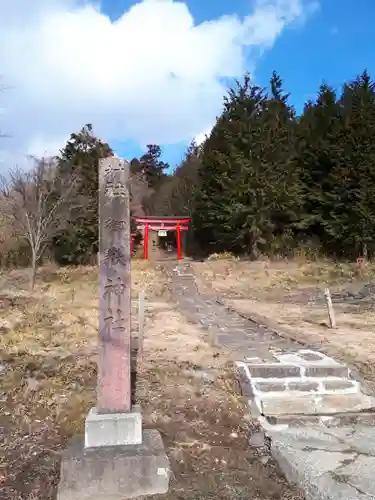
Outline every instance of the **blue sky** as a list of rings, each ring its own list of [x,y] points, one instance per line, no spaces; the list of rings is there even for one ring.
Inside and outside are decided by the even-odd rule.
[[[85,123],[92,123],[96,134],[111,145],[119,156],[130,158],[141,155],[147,143],[161,144],[165,160],[173,167],[181,160],[191,139],[208,133],[221,111],[222,101],[228,83],[248,70],[254,76],[256,83],[266,87],[273,70],[278,72],[284,81],[284,89],[291,94],[291,102],[299,112],[307,100],[314,97],[322,81],[337,87],[367,69],[375,76],[375,45],[372,34],[375,17],[375,0],[188,0],[184,3],[171,0],[144,0],[137,3],[127,0],[24,0],[11,1],[0,0],[0,48],[0,74],[10,89],[0,94],[0,126],[10,137],[0,142],[0,174],[25,160],[25,155],[47,156],[56,154],[65,144],[72,132],[77,132]]]
[[[319,8],[302,26],[298,24],[287,27],[276,41],[272,49],[264,53],[257,63],[255,71],[256,80],[262,85],[266,85],[272,71],[276,70],[284,80],[285,89],[291,93],[291,102],[299,111],[306,100],[314,96],[320,84],[324,81],[339,88],[343,81],[354,77],[366,67],[375,77],[375,44],[373,40],[375,13],[375,0],[321,0]],[[187,3],[196,23],[234,13],[243,16],[248,13],[251,2],[243,0],[188,0]],[[127,0],[102,0],[102,10],[115,19],[133,4]],[[164,159],[174,165],[179,162],[187,145],[182,143],[175,145],[163,145]],[[143,151],[134,144],[117,142],[113,144],[120,156],[137,156]]]

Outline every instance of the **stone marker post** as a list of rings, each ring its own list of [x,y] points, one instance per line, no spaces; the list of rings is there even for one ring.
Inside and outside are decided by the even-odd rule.
[[[97,407],[91,410],[86,420],[85,447],[106,445],[111,447],[120,444],[140,444],[142,440],[142,420],[139,408],[131,409],[131,272],[129,166],[128,162],[115,157],[100,159],[99,168],[99,326]],[[104,428],[106,432],[98,432]]]
[[[125,161],[115,158],[100,160],[99,181],[99,296],[99,353],[98,376],[98,413],[130,412],[131,407],[131,385],[130,381],[131,351],[131,278],[130,229],[130,198],[128,186],[129,174],[129,168]]]
[[[331,328],[336,328],[336,321],[333,306],[330,292],[329,288],[326,288],[324,294],[327,306],[329,318]]]
[[[157,430],[143,430],[140,406],[131,404],[131,275],[129,163],[116,157],[100,160],[99,167],[99,316],[97,406],[91,409],[86,417],[84,442],[81,438],[74,439],[62,459],[60,481],[57,500],[122,500],[141,496],[167,493],[169,484],[169,464],[160,434]]]

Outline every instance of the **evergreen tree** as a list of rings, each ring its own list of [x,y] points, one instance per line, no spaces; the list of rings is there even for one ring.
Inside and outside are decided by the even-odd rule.
[[[256,190],[256,180],[252,179],[252,187],[249,189],[249,181],[259,162],[259,143],[261,131],[260,119],[264,98],[262,89],[251,83],[249,75],[245,75],[243,83],[236,81],[236,87],[230,90],[224,101],[224,110],[203,146],[198,173],[200,186],[196,193],[194,219],[195,234],[204,250],[229,250],[237,252],[252,250],[260,236],[253,217],[258,202],[251,189]]]
[[[274,71],[268,92],[254,84],[246,74],[224,97],[223,109],[210,135],[201,147],[191,144],[184,159],[171,175],[167,174],[168,165],[162,161],[160,146],[150,144],[142,157],[131,161],[130,169],[134,179],[131,188],[132,213],[156,215],[192,215],[194,235],[205,252],[227,250],[256,257],[261,252],[286,251],[286,242],[294,243],[296,235],[308,240],[318,237],[324,250],[342,256],[375,254],[375,129],[375,84],[365,70],[361,76],[344,85],[339,99],[333,89],[325,84],[320,87],[316,99],[307,103],[299,118],[289,103],[289,95],[284,92],[281,78]],[[98,159],[112,154],[110,147],[94,136],[91,125],[87,125],[78,133],[72,135],[59,157],[57,176],[78,176],[77,198],[74,203],[75,208],[82,199],[78,214],[73,214],[69,229],[55,239],[55,254],[61,263],[87,263],[97,251],[97,229]]]
[[[261,188],[257,193],[259,201],[258,210],[262,212],[268,227],[261,231],[266,245],[263,249],[267,251],[284,250],[279,244],[273,249],[273,242],[276,236],[282,242],[285,235],[289,237],[300,217],[302,197],[301,186],[298,169],[294,163],[296,127],[295,111],[293,107],[288,104],[289,94],[284,93],[280,76],[274,71],[270,83],[270,92],[264,103],[261,118],[261,146],[260,150],[261,168],[257,173]]]
[[[337,100],[335,92],[332,88],[325,84],[320,87],[316,102],[309,102],[305,107],[302,115],[298,121],[295,162],[300,174],[303,192],[303,210],[299,226],[308,235],[317,236],[325,248],[336,244],[336,237],[328,234],[325,222],[331,217],[332,203],[331,195],[333,188],[331,172],[341,161],[340,135],[342,131],[342,124],[341,107]]]
[[[152,189],[158,188],[165,175],[164,171],[170,166],[161,160],[161,149],[159,145],[155,145],[149,144],[147,147],[147,152],[141,156],[139,161],[140,165],[140,171],[143,175],[147,182],[149,187]]]
[[[147,147],[147,152],[141,156],[140,160],[134,159],[131,162],[131,172],[136,175],[145,182],[149,189],[145,195],[142,203],[145,213],[149,215],[155,215],[156,211],[157,211],[158,200],[159,193],[166,178],[165,170],[169,168],[169,165],[161,160],[161,146],[149,144]]]
[[[184,158],[180,164],[174,171],[172,175],[166,176],[162,184],[155,197],[154,205],[155,215],[168,216],[174,215],[191,216],[193,210],[194,192],[197,186],[197,175],[198,167],[200,162],[199,155],[200,148],[193,141],[188,148]]]
[[[143,171],[141,162],[137,158],[133,158],[130,162],[130,170],[131,174],[140,175],[142,175]]]
[[[344,86],[340,102],[344,124],[341,134],[339,143],[342,153],[341,160],[332,171],[329,177],[332,187],[329,198],[330,202],[330,216],[325,219],[324,224],[327,232],[338,239],[342,253],[352,256],[360,254],[367,256],[368,252],[375,253],[375,154],[375,85],[366,70],[362,75]]]
[[[82,200],[82,204],[78,209],[67,229],[56,236],[53,243],[53,249],[56,260],[62,264],[83,264],[89,262],[96,257],[98,250],[98,159],[114,155],[109,145],[103,142],[95,136],[91,125],[87,124],[80,132],[71,134],[70,140],[59,153],[57,175],[63,178],[74,175],[78,177],[77,196]]]
[[[230,90],[224,104],[224,110],[203,148],[199,173],[202,187],[198,190],[194,218],[197,235],[204,245],[220,250],[230,250],[236,252],[245,252],[255,257],[262,251],[269,251],[276,233],[281,234],[298,218],[298,209],[300,202],[300,186],[298,172],[293,162],[295,125],[295,112],[287,103],[288,96],[283,94],[281,78],[274,72],[271,82],[271,93],[268,98],[262,89],[252,83],[246,74],[243,83],[237,82],[237,87]]]

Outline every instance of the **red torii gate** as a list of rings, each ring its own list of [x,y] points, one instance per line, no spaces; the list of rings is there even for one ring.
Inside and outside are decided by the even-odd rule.
[[[162,231],[176,231],[176,237],[178,260],[182,260],[181,235],[181,231],[187,231],[189,228],[189,223],[191,222],[191,218],[176,216],[178,217],[158,217],[150,216],[148,217],[135,217],[134,219],[137,223],[142,225],[144,228],[144,259],[147,260],[148,256],[149,230]]]

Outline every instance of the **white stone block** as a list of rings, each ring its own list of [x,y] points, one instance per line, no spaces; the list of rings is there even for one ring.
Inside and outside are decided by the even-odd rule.
[[[142,443],[142,418],[139,406],[134,406],[130,412],[126,413],[110,413],[106,414],[98,413],[96,408],[91,409],[85,421],[85,448],[114,446],[137,445]]]

